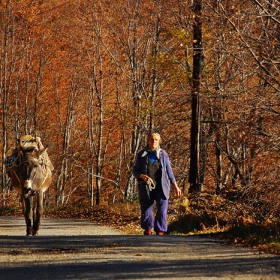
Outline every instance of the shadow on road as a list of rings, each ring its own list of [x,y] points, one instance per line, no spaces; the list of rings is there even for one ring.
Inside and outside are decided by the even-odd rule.
[[[276,279],[280,279],[271,271],[266,271],[261,268],[266,267],[277,266],[275,259],[262,257],[257,260],[248,258],[244,260],[244,258],[221,260],[217,261],[213,259],[180,261],[156,261],[152,260],[140,261],[131,261],[113,260],[109,261],[107,260],[95,262],[91,259],[88,260],[89,263],[79,263],[43,265],[19,267],[1,268],[1,279],[91,279],[153,279],[157,278],[166,279],[185,279],[191,277],[197,279],[215,277],[220,277],[224,279],[240,279],[244,278],[253,279],[257,278],[260,279],[273,279],[273,274]]]
[[[208,279],[214,277],[225,279],[267,279],[276,279],[280,277],[279,256],[261,254],[257,251],[244,248],[238,248],[226,245],[222,241],[192,236],[131,236],[119,235],[87,236],[40,236],[34,237],[0,236],[1,252],[7,255],[11,259],[15,258],[13,263],[1,262],[0,279],[80,279],[185,279]],[[24,256],[23,260],[17,262],[17,256]]]

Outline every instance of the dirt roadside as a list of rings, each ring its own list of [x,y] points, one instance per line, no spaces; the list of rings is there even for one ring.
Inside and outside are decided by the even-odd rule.
[[[204,237],[171,235],[161,236],[126,235],[112,228],[102,226],[83,220],[57,219],[43,218],[39,236],[25,236],[25,227],[23,218],[7,217],[0,217],[0,280],[7,280],[18,279],[22,280],[69,279],[191,279],[280,279],[280,257],[245,248],[230,246],[223,241]]]

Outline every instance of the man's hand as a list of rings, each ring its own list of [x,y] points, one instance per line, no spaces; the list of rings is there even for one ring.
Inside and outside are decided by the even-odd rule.
[[[171,185],[175,188],[176,195],[179,197],[182,195],[182,191],[178,186],[176,182]]]
[[[152,180],[150,177],[144,174],[141,174],[139,177],[145,181],[147,184],[149,180]]]

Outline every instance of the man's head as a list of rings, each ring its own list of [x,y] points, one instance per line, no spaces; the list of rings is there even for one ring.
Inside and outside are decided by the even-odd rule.
[[[150,148],[150,149],[155,150],[158,148],[161,142],[161,137],[159,133],[150,133],[147,137],[147,143]]]

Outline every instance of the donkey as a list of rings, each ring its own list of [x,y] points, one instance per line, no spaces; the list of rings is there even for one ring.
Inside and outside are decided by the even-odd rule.
[[[40,138],[35,138],[29,135],[25,135],[20,138],[19,142],[19,146],[13,153],[14,157],[13,160],[6,160],[5,162],[7,173],[11,180],[12,185],[17,192],[21,195],[22,209],[26,223],[26,235],[38,235],[41,219],[43,212],[43,195],[50,185],[52,180],[52,174],[53,166],[49,158],[46,150],[42,144]]]

